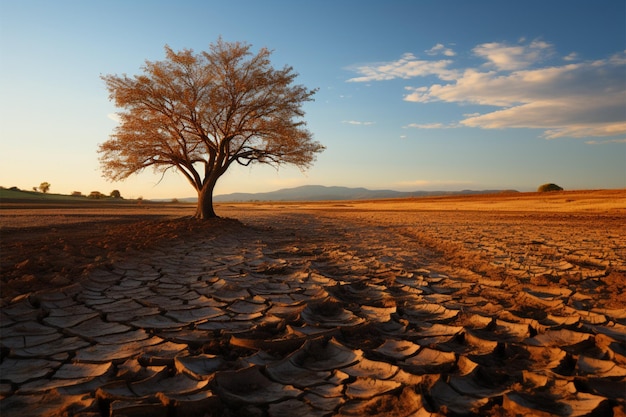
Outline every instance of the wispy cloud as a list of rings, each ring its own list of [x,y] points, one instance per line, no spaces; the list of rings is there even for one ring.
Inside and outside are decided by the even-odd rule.
[[[517,128],[531,128],[544,129],[545,138],[604,136],[612,136],[626,133],[626,119],[624,111],[626,104],[626,87],[623,81],[623,75],[626,70],[626,55],[619,55],[608,59],[553,67],[515,71],[505,74],[497,74],[469,69],[455,82],[444,85],[433,85],[425,89],[417,88],[404,98],[408,101],[425,102],[438,101],[477,104],[502,107],[495,111],[470,116],[460,121],[462,125],[490,129]]]
[[[406,79],[435,75],[441,82],[428,85],[406,87],[405,101],[422,103],[441,102],[495,106],[495,110],[464,115],[462,119],[453,124],[429,123],[416,123],[405,126],[426,129],[458,127],[463,126],[488,129],[523,128],[543,129],[545,138],[574,137],[600,137],[626,135],[626,84],[623,77],[626,72],[626,50],[607,58],[593,61],[575,61],[579,57],[573,53],[563,58],[566,64],[545,66],[544,61],[554,55],[554,47],[549,43],[541,41],[526,43],[522,40],[520,44],[484,43],[472,49],[475,55],[485,59],[485,65],[475,68],[451,69],[452,60],[419,60],[411,54],[406,54],[398,61],[359,67],[355,70],[363,76],[349,80],[353,82],[399,78]]]
[[[411,123],[403,127],[403,128],[407,128],[428,129],[441,129],[454,128],[461,127],[457,124],[453,124],[433,123]]]
[[[505,43],[491,42],[493,43],[486,43],[476,46],[473,50],[474,54],[487,60],[487,65],[492,66],[500,70],[517,70],[529,67],[530,65],[535,64],[550,56],[554,53],[552,45],[546,42],[540,41],[534,41],[528,44],[509,45]]]
[[[456,55],[456,53],[450,48],[445,47],[443,44],[439,43],[427,50],[425,50],[425,53],[432,56],[433,55],[437,55],[441,54],[442,55],[451,57]]]
[[[435,61],[421,60],[410,53],[405,53],[401,58],[395,61],[383,62],[376,63],[357,66],[349,68],[362,76],[347,79],[348,82],[363,82],[380,81],[396,79],[407,79],[422,76],[434,75],[443,80],[452,80],[457,76],[456,72],[447,68],[452,62],[451,60],[441,60]]]
[[[120,123],[121,121],[121,119],[119,115],[115,113],[111,113],[107,114],[107,116],[110,120],[116,121],[114,122]]]
[[[366,126],[375,124],[375,122],[365,121],[346,120],[344,120],[341,122],[345,124],[356,125],[361,125]]]
[[[601,145],[615,143],[625,143],[626,145],[626,138],[621,138],[623,139],[617,139],[601,141],[593,140],[587,141],[584,143],[591,145]]]

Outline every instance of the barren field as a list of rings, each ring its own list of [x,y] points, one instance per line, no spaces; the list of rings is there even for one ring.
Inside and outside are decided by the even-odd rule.
[[[40,416],[221,416],[457,416],[461,415],[626,416],[626,190],[610,190],[350,202],[221,204],[215,207],[222,219],[201,224],[189,218],[195,207],[172,204],[113,207],[38,206],[1,203],[2,283],[0,390],[1,415]]]

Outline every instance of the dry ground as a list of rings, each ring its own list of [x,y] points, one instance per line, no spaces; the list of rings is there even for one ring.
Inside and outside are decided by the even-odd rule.
[[[3,201],[0,207],[0,225],[1,253],[0,262],[1,292],[3,302],[18,295],[46,289],[59,288],[77,280],[86,272],[96,267],[111,263],[116,259],[123,258],[127,251],[145,249],[163,240],[175,239],[194,230],[201,230],[212,225],[198,223],[189,218],[194,210],[192,206],[167,204],[135,204],[95,207],[76,204],[8,203]]]
[[[626,190],[600,190],[551,193],[530,193],[367,201],[307,203],[249,203],[216,205],[216,210],[221,216],[256,225],[280,225],[284,213],[305,213],[346,222],[355,231],[369,226],[388,238],[388,231],[411,235],[415,241],[432,249],[445,263],[456,260],[459,266],[477,268],[492,274],[502,273],[502,269],[494,266],[507,264],[507,253],[511,259],[517,254],[497,249],[496,245],[517,245],[519,251],[536,250],[538,242],[547,237],[560,245],[563,259],[573,256],[602,258],[611,255],[625,260],[624,250],[605,254],[601,249],[625,237]],[[0,207],[0,226],[1,250],[0,265],[1,293],[3,302],[18,295],[50,288],[61,287],[76,280],[85,272],[123,257],[126,252],[150,247],[164,240],[183,238],[219,227],[215,224],[197,222],[189,218],[193,214],[194,206],[182,204],[133,204],[111,207],[86,208],[82,205],[1,202]],[[619,281],[616,290],[610,287],[603,296],[611,299],[612,304],[624,303]],[[596,253],[576,253],[576,241],[595,241],[588,249]],[[615,269],[600,265],[612,279]]]
[[[331,225],[342,230],[326,240],[347,239],[346,247],[358,247],[367,253],[369,243],[372,256],[393,246],[420,248],[413,252],[429,258],[419,261],[437,265],[438,270],[453,274],[468,270],[483,276],[529,284],[563,286],[594,297],[606,308],[620,308],[626,304],[626,190],[600,190],[551,193],[522,193],[387,200],[311,203],[260,203],[223,206],[221,212],[252,224],[283,227],[289,214],[296,217],[294,228],[301,222],[304,234],[312,228],[332,231]],[[307,213],[317,219],[318,225],[307,225],[297,213]],[[396,256],[403,256],[400,248]]]
[[[28,415],[164,415],[192,409],[211,415],[284,415],[287,411],[304,415],[492,415],[623,416],[625,412],[626,359],[626,190],[612,190],[348,202],[223,204],[215,207],[223,219],[199,223],[189,217],[195,208],[185,205],[151,205],[93,209],[64,206],[30,206],[1,204],[2,333],[0,373],[0,410]],[[38,378],[27,374],[37,361],[45,368]],[[28,328],[44,332],[39,339],[29,339]],[[133,386],[152,394],[139,397]],[[39,411],[41,401],[47,404],[47,413]],[[207,363],[219,363],[209,372]]]

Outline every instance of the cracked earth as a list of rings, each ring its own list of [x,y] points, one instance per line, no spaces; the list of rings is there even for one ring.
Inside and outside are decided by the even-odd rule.
[[[128,251],[119,259],[86,271],[80,279],[59,288],[31,291],[3,301],[1,316],[0,411],[7,416],[357,416],[368,415],[401,416],[515,415],[596,416],[624,415],[626,386],[626,227],[620,214],[581,213],[369,211],[340,207],[325,211],[260,206],[246,209],[223,207],[220,214],[240,220],[220,220],[220,228],[164,240],[148,248]]]

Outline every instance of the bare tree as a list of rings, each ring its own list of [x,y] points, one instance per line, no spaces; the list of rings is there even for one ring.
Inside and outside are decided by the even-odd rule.
[[[305,169],[309,167],[324,147],[314,140],[301,119],[304,115],[303,104],[311,100],[316,91],[293,83],[297,75],[290,66],[277,71],[272,67],[269,59],[271,52],[263,47],[255,56],[250,51],[251,46],[244,43],[229,43],[219,39],[208,51],[197,54],[188,49],[177,52],[166,46],[166,60],[153,62],[147,61],[142,68],[143,74],[132,77],[108,75],[102,77],[116,106],[123,109],[119,114],[121,122],[108,140],[99,146],[100,159],[105,177],[114,180],[121,180],[148,167],[163,173],[173,168],[182,173],[198,193],[198,202],[195,217],[202,219],[216,217],[213,207],[213,191],[217,181],[234,162],[247,166],[252,163],[268,164],[277,167],[286,163]]]

